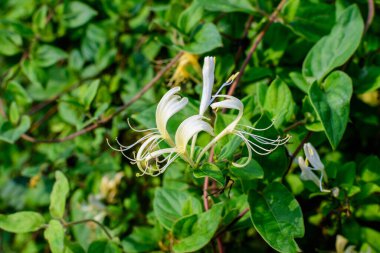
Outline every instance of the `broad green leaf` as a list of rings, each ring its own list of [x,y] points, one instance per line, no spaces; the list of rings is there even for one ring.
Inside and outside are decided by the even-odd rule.
[[[56,63],[61,60],[65,59],[68,56],[66,52],[61,49],[60,48],[49,45],[43,45],[39,47],[38,48],[34,56],[34,60],[36,64],[37,65],[41,67],[48,67]]]
[[[211,163],[205,163],[199,168],[194,169],[193,173],[194,177],[199,178],[209,177],[213,179],[221,185],[223,186],[225,183],[225,178],[221,170],[215,164]]]
[[[150,252],[158,248],[159,241],[161,240],[163,235],[162,230],[158,227],[135,227],[130,235],[124,238],[121,243],[125,252]]]
[[[197,0],[204,8],[210,11],[223,12],[244,12],[250,14],[254,13],[256,11],[255,9],[248,0],[217,0],[209,1]]]
[[[175,242],[173,248],[174,252],[178,253],[185,252],[194,252],[199,250],[209,243],[213,237],[216,231],[221,220],[221,218],[223,207],[221,204],[216,204],[208,211],[200,214],[196,214],[185,217],[179,220],[174,224],[173,229],[173,233],[179,240]]]
[[[53,187],[52,194],[51,192],[50,199],[50,208],[49,206],[50,213],[53,218],[57,218],[59,219],[63,217],[65,211],[66,199],[68,195],[69,191],[69,184],[67,179],[63,173],[59,171],[56,171],[55,174],[56,181]]]
[[[12,102],[10,106],[9,113],[9,119],[12,124],[15,125],[17,124],[20,118],[20,116],[16,102]]]
[[[359,9],[356,5],[352,5],[344,10],[339,17],[330,34],[325,36],[317,42],[309,52],[303,63],[303,69],[302,71],[305,78],[310,82],[317,80],[319,83],[333,69],[342,65],[349,59],[359,46],[363,32],[364,24]]]
[[[295,86],[296,86],[305,93],[307,94],[308,92],[309,86],[310,86],[304,78],[302,74],[298,72],[290,72],[289,75]]]
[[[44,232],[44,236],[45,238],[48,242],[52,253],[62,253],[69,252],[64,249],[66,248],[64,242],[65,232],[63,227],[61,223],[57,220],[50,220],[48,227]]]
[[[4,30],[0,30],[0,55],[11,56],[16,54],[20,52],[21,50],[22,43],[22,39],[20,35],[15,33]]]
[[[380,160],[378,156],[372,155],[370,156],[369,156],[360,163],[359,168],[359,174],[362,181],[367,182],[372,182],[376,183],[380,185],[380,175],[379,171],[380,165]]]
[[[380,88],[380,67],[376,66],[370,66],[362,69],[360,73],[359,78],[354,84],[355,84],[354,89],[355,93],[359,93],[360,94],[368,92],[374,91]]]
[[[26,211],[21,211],[23,212],[18,212],[13,214],[7,215],[0,214],[0,228],[6,231],[16,233],[22,233],[33,232],[39,230],[45,223],[45,221],[41,214],[40,214],[36,212]]]
[[[78,128],[81,124],[83,119],[84,113],[83,106],[74,98],[67,95],[66,95],[61,98],[61,99],[58,104],[58,112],[61,118],[66,122]]]
[[[248,180],[256,179],[260,179],[264,177],[264,172],[262,168],[259,163],[258,164],[255,160],[251,160],[245,167],[240,168],[236,167],[232,167],[230,170],[234,175],[241,179]],[[236,163],[241,163],[246,162],[244,161],[242,162],[238,162]]]
[[[266,187],[262,193],[250,190],[248,194],[248,200],[251,212],[251,219],[256,230],[271,247],[280,252],[297,252],[298,247],[294,239],[297,238],[303,237],[304,233],[304,227],[302,211],[297,201],[291,193],[280,183],[274,182]]]
[[[95,16],[97,15],[97,11],[96,11],[88,5],[78,1],[70,1],[65,12],[64,20],[66,25],[71,28],[75,28],[81,26],[85,24],[91,19]]]
[[[202,212],[202,206],[199,200],[188,193],[188,192],[164,189],[165,188],[157,188],[155,194],[153,204],[153,208],[156,216],[161,225],[167,229],[171,230],[174,222],[184,216],[198,213]]]
[[[203,9],[201,5],[197,2],[195,1],[184,11],[183,11],[179,17],[177,26],[185,33],[188,34],[199,22],[202,17],[203,13]]]
[[[293,100],[291,92],[286,83],[277,77],[270,85],[267,91],[265,98],[264,109],[269,112],[274,120],[274,124],[278,127],[282,125],[283,123],[288,122],[294,117],[294,110],[295,104]]]
[[[214,49],[222,46],[222,42],[221,37],[217,28],[213,23],[206,23],[196,32],[191,42],[182,47],[181,48],[186,51],[195,54],[203,54],[210,51]]]
[[[122,252],[116,244],[111,241],[101,240],[102,241],[98,240],[100,241],[95,241],[91,243],[88,249],[87,253],[120,253]]]
[[[101,80],[97,79],[93,81],[85,88],[85,94],[81,94],[81,99],[83,100],[83,104],[87,110],[88,109],[89,109],[91,104],[97,93],[100,82],[100,81]]]
[[[332,147],[335,149],[342,138],[346,128],[348,120],[350,108],[350,101],[352,94],[352,82],[349,76],[340,71],[335,71],[327,77],[320,87],[317,82],[314,82],[309,89],[309,96],[311,103],[323,125],[327,137]]]
[[[285,24],[293,30],[297,34],[304,37],[305,39],[310,40],[316,42],[323,36],[329,33],[331,29],[334,24],[335,16],[335,10],[334,5],[319,2],[315,2],[308,0],[290,0],[284,7],[282,12]]]
[[[23,115],[21,118],[19,125],[15,127],[8,121],[4,121],[4,120],[1,116],[0,119],[0,140],[2,140],[9,143],[13,143],[18,140],[21,136],[23,134],[30,128],[31,122],[29,116]]]

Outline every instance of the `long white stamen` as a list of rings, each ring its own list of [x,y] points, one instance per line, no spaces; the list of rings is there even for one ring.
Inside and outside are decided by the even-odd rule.
[[[129,118],[127,118],[127,123],[128,125],[133,131],[138,132],[143,132],[152,131],[156,131],[157,133],[157,128],[152,128],[140,130],[136,129],[133,127],[132,126],[130,123]]]

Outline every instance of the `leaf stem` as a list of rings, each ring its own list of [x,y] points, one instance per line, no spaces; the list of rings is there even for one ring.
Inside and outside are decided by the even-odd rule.
[[[84,223],[91,222],[92,222],[98,225],[104,232],[111,241],[113,238],[111,234],[110,234],[105,226],[99,222],[93,219],[84,219],[82,220],[76,221],[65,223],[64,224],[65,227],[67,227]]]

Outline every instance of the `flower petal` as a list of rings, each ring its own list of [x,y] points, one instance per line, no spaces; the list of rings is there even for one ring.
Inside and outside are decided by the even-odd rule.
[[[208,132],[210,135],[214,135],[213,130],[213,129],[210,124],[204,121],[205,117],[204,117],[200,115],[193,115],[182,122],[178,128],[175,135],[175,142],[177,150],[178,153],[182,153],[182,154],[186,152],[186,147],[189,140],[196,134],[202,131]]]
[[[231,131],[235,129],[238,123],[243,115],[244,106],[242,102],[238,99],[235,97],[227,95],[217,95],[216,97],[226,98],[225,100],[211,104],[212,109],[223,108],[231,109],[235,109],[239,111],[237,116],[235,120],[228,126],[226,127]]]
[[[199,115],[204,115],[205,112],[210,103],[211,97],[214,81],[215,57],[205,57],[204,62],[202,73],[203,73],[203,87],[201,100],[199,112]]]
[[[163,139],[168,140],[170,140],[170,136],[166,128],[167,123],[170,118],[179,111],[183,109],[187,104],[189,99],[185,98],[181,98],[180,96],[174,94],[177,93],[180,89],[180,87],[175,87],[171,89],[162,97],[162,98],[159,103],[156,110],[156,122],[157,128],[160,133],[161,134]]]
[[[324,166],[320,159],[320,158],[316,150],[310,143],[306,143],[305,145],[304,143],[304,152],[307,159],[314,168],[318,170],[323,170]]]

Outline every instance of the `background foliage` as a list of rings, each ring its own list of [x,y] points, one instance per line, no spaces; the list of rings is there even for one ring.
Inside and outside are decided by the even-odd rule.
[[[269,252],[275,249],[282,252],[295,252],[298,247],[306,252],[321,251],[343,252],[344,246],[353,245],[360,252],[380,252],[380,196],[380,116],[379,98],[380,78],[380,18],[371,12],[380,12],[380,1],[349,0],[288,0],[276,16],[270,16],[281,1],[243,0],[188,1],[184,0],[161,1],[121,0],[108,1],[2,0],[0,5],[0,248],[2,252],[130,252],[179,252],[216,250],[215,237],[219,237],[226,252]],[[246,155],[232,138],[223,140],[215,147],[217,155],[215,164],[205,164],[200,171],[192,171],[180,162],[173,164],[162,177],[136,177],[136,168],[108,147],[106,140],[118,138],[121,143],[132,143],[142,136],[128,128],[126,119],[130,118],[137,129],[154,127],[154,113],[157,102],[170,86],[181,85],[183,94],[190,97],[190,104],[182,114],[168,124],[172,131],[184,117],[197,113],[202,82],[201,67],[205,55],[216,55],[216,87],[241,68],[245,58],[248,64],[234,94],[244,101],[246,121],[264,127],[275,117],[275,126],[265,135],[292,134],[291,142],[268,156],[258,156],[244,169],[235,168],[225,160]],[[325,165],[329,180],[326,187],[335,193],[320,193],[319,188],[308,181],[300,181],[300,167],[293,161],[306,141],[313,143]],[[231,189],[211,196],[212,208],[205,213],[202,204],[203,179],[206,175],[215,180],[210,191],[222,188],[232,178],[235,182]],[[158,82],[139,99],[133,97],[160,72]],[[231,114],[219,114],[215,124],[221,130],[231,118]],[[263,30],[265,35],[255,51],[251,51],[251,46]],[[240,218],[239,214],[249,207],[251,211]],[[269,18],[275,22],[268,26]]]

